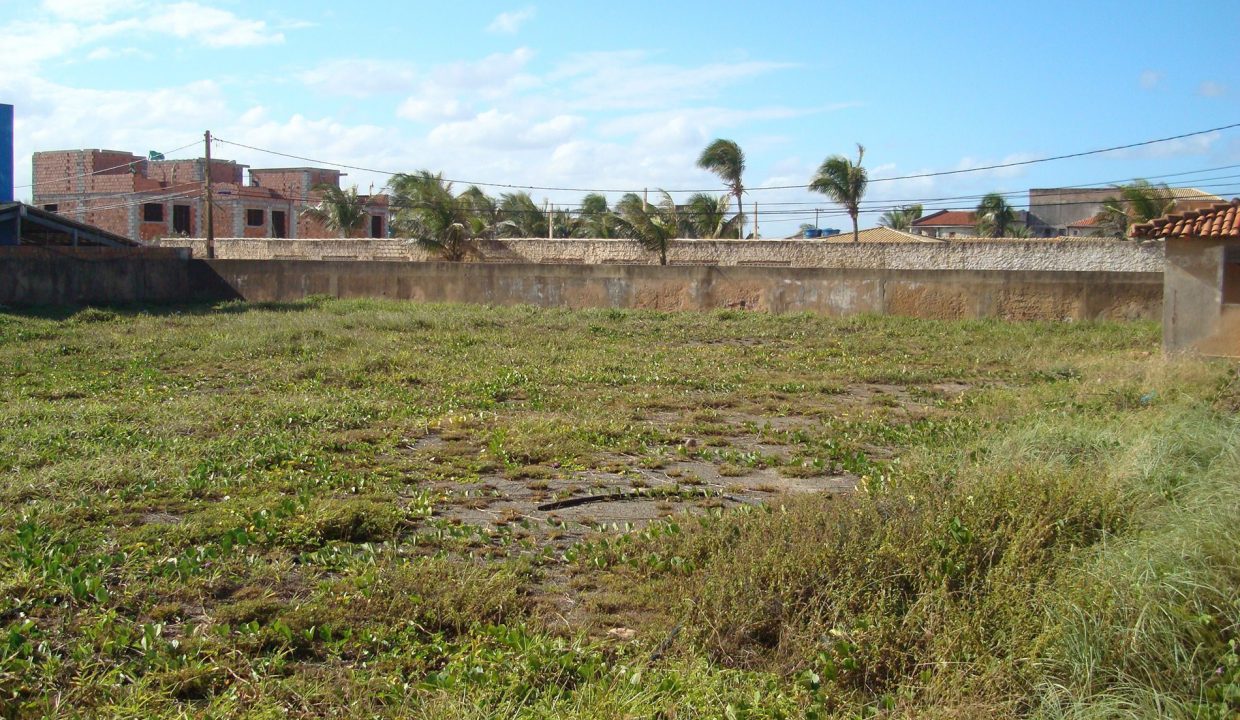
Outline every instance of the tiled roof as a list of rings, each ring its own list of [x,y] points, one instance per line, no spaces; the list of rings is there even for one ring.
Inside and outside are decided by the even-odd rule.
[[[1132,233],[1135,238],[1240,238],[1240,198],[1236,198],[1229,203],[1220,203],[1206,209],[1181,213],[1174,213],[1134,227]]]
[[[867,243],[942,243],[942,240],[909,233],[881,226],[879,227],[860,230],[858,234],[858,242]],[[841,233],[827,237],[821,238],[821,240],[831,242],[853,242],[853,236],[851,231],[842,231]]]
[[[917,227],[940,226],[966,226],[973,227],[976,223],[976,217],[974,212],[968,211],[942,210],[914,221],[913,226]]]
[[[1098,215],[1093,215],[1067,225],[1068,228],[1086,228],[1096,226],[1099,222]]]
[[[1177,199],[1194,200],[1198,199],[1207,200],[1213,199],[1219,202],[1225,202],[1221,197],[1193,188],[1181,187],[1183,188],[1171,188],[1171,196]]]

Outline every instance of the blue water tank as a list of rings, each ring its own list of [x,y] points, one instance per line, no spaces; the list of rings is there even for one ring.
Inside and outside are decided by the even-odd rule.
[[[12,202],[14,198],[14,180],[13,105],[0,104],[0,203]]]
[[[825,228],[821,230],[822,237],[828,237],[840,234],[840,229],[834,228]]]
[[[805,228],[803,232],[804,238],[808,239],[817,238],[821,237],[822,233],[821,229],[815,228]]]

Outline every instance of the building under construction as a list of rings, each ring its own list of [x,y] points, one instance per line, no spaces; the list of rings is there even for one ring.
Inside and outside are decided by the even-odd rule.
[[[144,158],[124,151],[88,149],[36,152],[33,156],[33,206],[141,242],[170,237],[202,237],[207,235],[206,201],[208,172],[214,196],[213,226],[216,237],[277,238],[323,238],[338,235],[302,211],[321,202],[320,185],[338,186],[343,173],[337,170],[307,167],[254,169],[231,160],[213,159],[164,160],[156,154]],[[369,220],[352,237],[387,237],[389,216],[387,195],[363,197]]]

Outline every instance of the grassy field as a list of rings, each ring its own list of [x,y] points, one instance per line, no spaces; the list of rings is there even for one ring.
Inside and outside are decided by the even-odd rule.
[[[313,299],[293,304],[0,314],[0,717],[106,717],[1005,718],[1236,717],[1240,709],[1240,384],[1234,364],[1162,357],[1154,324],[947,322],[862,318],[487,308]]]

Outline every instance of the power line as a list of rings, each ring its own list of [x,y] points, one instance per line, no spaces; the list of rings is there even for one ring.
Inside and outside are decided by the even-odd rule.
[[[1240,127],[1240,122],[1228,125],[1131,143],[1034,159],[969,168],[869,179],[870,183],[915,179],[963,174],[1030,165],[1094,155],[1147,146],[1223,131]],[[614,193],[641,192],[646,189],[613,189],[547,186],[460,180],[444,178],[447,183],[526,190]],[[388,176],[399,174],[399,172],[334,162],[262,148],[216,137],[215,141],[256,151],[307,162]],[[750,192],[807,188],[807,184],[765,186],[746,189]],[[701,189],[685,189],[663,190],[670,193],[718,192],[720,187]]]

